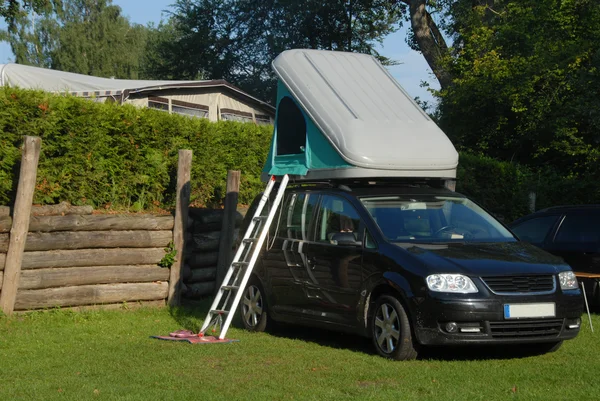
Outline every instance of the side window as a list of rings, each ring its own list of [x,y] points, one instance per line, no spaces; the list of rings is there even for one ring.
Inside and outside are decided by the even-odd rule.
[[[563,243],[574,243],[585,244],[600,243],[600,215],[588,214],[568,214],[563,221],[554,240],[554,242],[558,244]]]
[[[292,239],[307,240],[308,229],[314,208],[318,200],[318,195],[301,193],[291,193],[286,199],[281,210],[281,220],[279,224],[278,236]]]
[[[555,215],[553,216],[545,216],[531,219],[524,222],[513,228],[512,229],[520,239],[527,242],[540,244],[543,243],[546,237],[556,222],[559,216]]]
[[[359,231],[360,225],[360,218],[355,208],[345,199],[331,195],[324,195],[322,201],[316,223],[316,242],[330,242],[334,234],[342,232],[349,232],[353,233],[357,241],[362,241],[363,232]]]
[[[376,249],[377,247],[377,245],[375,241],[369,232],[365,229],[365,248],[368,249]]]

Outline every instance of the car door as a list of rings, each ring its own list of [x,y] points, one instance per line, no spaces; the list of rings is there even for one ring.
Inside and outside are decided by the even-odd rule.
[[[322,194],[318,211],[315,215],[315,222],[312,228],[312,240],[304,244],[302,250],[305,257],[306,285],[306,295],[309,300],[310,310],[318,319],[341,324],[350,325],[355,324],[362,282],[362,244],[364,228],[358,213],[352,204],[342,197],[332,194]]]
[[[262,259],[267,271],[268,285],[273,298],[272,302],[275,312],[298,314],[306,307],[306,298],[304,288],[306,277],[304,266],[303,257],[299,252],[302,248],[302,244],[308,236],[307,231],[312,218],[313,211],[318,201],[318,196],[313,194],[301,192],[288,192],[285,198],[280,211],[273,223],[274,238],[267,242],[267,249],[268,257]]]
[[[549,245],[548,250],[554,254],[562,257],[572,268],[575,272],[600,273],[600,213],[592,211],[578,211],[576,212],[568,212],[560,222],[559,226]]]

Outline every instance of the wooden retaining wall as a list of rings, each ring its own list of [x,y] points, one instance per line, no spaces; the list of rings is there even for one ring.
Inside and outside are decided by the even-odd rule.
[[[175,216],[139,215],[94,215],[90,206],[72,206],[66,203],[47,206],[31,206],[34,196],[41,141],[40,137],[24,136],[19,176],[14,205],[10,208],[0,205],[0,310],[5,313],[54,307],[73,307],[95,305],[109,306],[131,301],[164,304],[166,300],[170,306],[177,306],[185,289],[181,277],[182,262],[185,258],[185,241],[191,190],[190,184],[192,150],[179,150],[178,157]],[[171,249],[176,252],[175,258],[167,258],[171,267],[160,267],[162,260]]]
[[[149,301],[153,304],[166,302],[169,286],[169,269],[157,266],[166,253],[165,248],[173,238],[173,228],[174,220],[173,216],[135,215],[118,216],[112,215],[91,215],[32,216],[26,240],[14,310],[19,311],[58,307],[67,307],[102,304],[108,306],[125,302]],[[10,217],[0,215],[0,288],[2,288],[2,280],[11,223]]]
[[[152,305],[164,304],[168,291],[169,269],[157,266],[166,253],[164,248],[172,241],[174,220],[172,216],[139,215],[84,215],[68,214],[56,216],[31,216],[23,258],[15,307],[17,311],[62,307],[101,305],[109,307],[126,302],[150,301]],[[190,208],[182,274],[184,285],[181,292],[184,297],[194,299],[212,296],[216,289],[216,277],[223,210]],[[7,207],[0,207],[0,289],[2,288],[3,272],[11,225]],[[237,236],[245,210],[241,208],[236,214],[236,225],[235,236]]]

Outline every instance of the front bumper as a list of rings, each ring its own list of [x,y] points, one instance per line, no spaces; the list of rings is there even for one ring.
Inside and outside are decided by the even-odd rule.
[[[512,344],[554,342],[575,338],[579,332],[583,305],[581,292],[577,290],[541,296],[495,296],[491,298],[482,298],[462,299],[454,294],[438,294],[432,293],[418,301],[419,305],[415,307],[414,331],[418,342],[424,345]],[[504,305],[519,303],[544,303],[555,302],[555,317],[543,318],[504,319]],[[456,330],[449,331],[447,327],[448,323],[456,323]]]

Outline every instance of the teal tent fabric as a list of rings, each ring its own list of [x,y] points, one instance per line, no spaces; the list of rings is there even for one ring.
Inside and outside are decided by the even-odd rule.
[[[278,128],[279,106],[276,115],[274,133],[268,158],[263,171],[271,175],[284,175],[286,174],[303,176],[307,174],[309,170],[322,169],[332,169],[347,168],[354,167],[345,162],[339,154],[301,107],[297,103],[289,91],[281,81],[278,82],[278,93],[277,106],[285,96],[292,99],[301,112],[306,124],[306,142],[301,153],[295,154],[277,155],[277,143],[279,135],[286,135],[286,132],[279,132]]]

